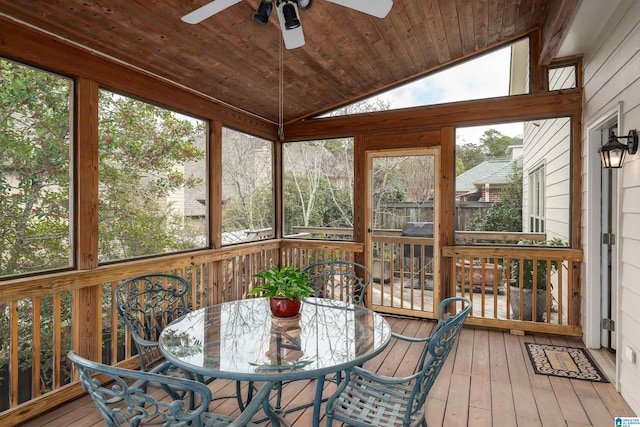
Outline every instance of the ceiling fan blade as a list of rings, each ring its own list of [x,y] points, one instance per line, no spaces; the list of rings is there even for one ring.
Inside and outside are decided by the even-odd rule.
[[[327,1],[341,5],[382,19],[388,14],[393,4],[393,0],[327,0]]]
[[[229,7],[242,1],[243,0],[215,0],[210,2],[182,17],[182,21],[191,24],[197,24],[215,14]]]
[[[285,26],[285,21],[282,10],[282,7],[276,7],[277,14],[281,29],[282,29],[283,38],[286,49],[294,49],[303,46],[305,42],[304,34],[301,25],[296,28],[287,30]],[[300,17],[297,3],[289,3],[294,6],[296,12],[296,16]]]

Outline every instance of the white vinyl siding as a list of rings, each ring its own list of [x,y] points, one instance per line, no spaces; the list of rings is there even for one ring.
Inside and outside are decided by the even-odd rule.
[[[529,218],[529,230],[532,232],[545,232],[545,167],[542,165],[533,171],[529,176],[530,199]]]
[[[544,183],[544,212],[538,216],[544,219],[544,230],[547,239],[559,238],[566,242],[570,240],[570,192],[571,188],[570,179],[571,174],[570,159],[570,134],[571,122],[569,118],[556,118],[525,123],[523,165],[524,180],[523,199],[523,223],[528,231],[536,231],[531,228],[530,216],[533,211],[530,177],[539,168],[544,165],[542,182]]]
[[[640,129],[640,1],[624,0],[605,27],[600,37],[584,57],[584,99],[583,122],[588,126],[616,107],[621,105],[621,115],[619,123],[619,134],[626,135],[630,129]],[[640,259],[637,255],[640,251],[640,156],[636,154],[628,157],[622,169],[617,171],[620,205],[619,205],[617,249],[619,253],[617,267],[619,274],[619,309],[617,325],[618,377],[620,392],[636,414],[640,414],[640,370],[638,360],[634,365],[624,357],[627,346],[640,354],[640,290],[637,279],[640,274]],[[583,155],[585,159],[598,153],[593,153],[589,144],[585,142]],[[583,276],[583,290],[595,285],[588,282],[593,279]],[[597,196],[584,193],[584,200]],[[582,224],[585,228],[599,226],[596,224]],[[586,172],[581,181],[590,182]],[[600,242],[586,242],[586,245],[594,245]],[[583,307],[589,303],[583,300]],[[589,137],[585,130],[584,137]],[[590,204],[584,203],[585,208]]]

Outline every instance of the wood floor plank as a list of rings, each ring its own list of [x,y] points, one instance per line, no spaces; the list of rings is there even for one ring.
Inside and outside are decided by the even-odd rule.
[[[538,412],[528,375],[523,353],[523,347],[518,336],[512,335],[505,335],[505,344],[510,378],[518,378],[518,381],[512,381],[512,389],[515,412],[518,422],[525,422],[529,423],[535,420],[538,420],[531,425],[540,425]]]
[[[510,380],[503,333],[498,331],[489,331],[489,346],[491,365],[491,382],[508,383]]]
[[[560,427],[566,425],[563,414],[561,410],[548,377],[550,376],[535,374],[531,363],[525,363],[527,366],[527,372],[535,401],[538,409],[538,413],[541,423],[546,427]],[[525,342],[530,342],[527,337],[519,337],[523,346]]]
[[[569,379],[550,376],[549,378],[551,385],[564,417],[567,423],[571,422],[589,425],[589,420],[573,388]]]
[[[599,396],[594,387],[592,382],[582,380],[572,379],[571,383],[588,417],[590,423],[595,426],[604,426],[611,423],[615,414],[611,414],[606,406]]]
[[[506,427],[517,426],[517,425],[510,382],[491,381],[491,394],[492,404],[493,426],[500,427]]]
[[[491,382],[491,403],[493,418],[493,426],[517,426],[511,386],[511,381],[507,359],[505,341],[505,334],[499,331],[489,331],[489,349],[491,364],[491,370],[490,374]]]
[[[469,407],[469,413],[468,426],[481,427],[492,427],[492,418],[490,409],[484,409],[476,407]]]
[[[469,404],[470,408],[481,409],[491,411],[491,380],[487,377],[472,375],[470,378],[470,383]]]
[[[558,345],[583,346],[573,338],[544,335],[513,336],[504,331],[464,328],[426,401],[426,419],[430,427],[469,426],[521,427],[530,426],[558,427],[563,426],[613,426],[613,416],[636,416],[610,383],[596,383],[535,374],[524,348],[525,341]],[[46,427],[70,426],[79,427],[106,426],[89,397],[85,396],[22,425],[28,427]],[[415,368],[419,351],[416,347],[393,339],[382,353],[365,364],[365,368],[391,375],[407,374]],[[313,400],[315,393],[315,379],[287,384],[283,393],[283,408]],[[433,321],[395,317],[388,317],[393,331],[409,336],[429,336],[434,325]],[[307,427],[311,425],[312,408],[286,415],[287,420],[293,427]],[[212,410],[231,415],[240,413],[234,399],[211,403]],[[216,380],[211,385],[214,395],[235,393],[235,381]],[[326,382],[323,396],[327,398],[335,389],[335,384]],[[321,410],[321,426],[325,423],[324,404]],[[245,396],[247,386],[244,382],[243,389]],[[337,422],[333,427],[341,427]]]
[[[454,361],[453,372],[457,374],[470,376],[472,371],[474,333],[472,329],[462,329],[458,338],[458,349],[455,355]]]
[[[446,406],[446,400],[429,396],[425,404],[425,417],[428,426],[445,426],[444,421]]]
[[[471,375],[489,379],[490,379],[490,367],[489,340],[489,335],[487,330],[479,330],[474,330],[474,334],[472,358],[472,364]]]
[[[630,407],[620,396],[620,395],[610,383],[595,383],[594,387],[600,397],[608,409],[610,413],[617,417],[632,417],[636,416]]]
[[[447,401],[445,413],[445,419],[447,427],[468,426],[469,410],[469,402],[470,376],[453,373],[451,377],[449,397]]]

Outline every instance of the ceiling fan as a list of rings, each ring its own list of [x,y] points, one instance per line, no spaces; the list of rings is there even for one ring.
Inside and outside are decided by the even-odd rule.
[[[313,0],[261,0],[257,10],[253,17],[255,21],[266,26],[275,3],[277,17],[281,25],[284,42],[287,49],[294,49],[305,44],[304,36],[298,14],[299,9],[307,10],[312,6]],[[393,0],[326,0],[376,17],[383,18],[387,15],[393,4]],[[183,21],[190,24],[197,24],[219,12],[243,0],[214,0],[182,17]]]

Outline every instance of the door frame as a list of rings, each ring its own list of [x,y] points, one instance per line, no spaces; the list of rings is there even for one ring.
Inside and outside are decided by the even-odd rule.
[[[439,207],[442,198],[441,189],[441,147],[437,145],[423,146],[395,148],[371,148],[365,150],[365,162],[366,178],[364,182],[364,198],[365,212],[364,216],[365,224],[364,255],[365,265],[372,270],[373,257],[372,250],[373,224],[374,220],[373,215],[372,197],[373,185],[373,159],[384,157],[419,156],[427,156],[432,155],[434,159],[434,204],[433,213],[434,217],[433,254],[433,261],[434,273],[440,270],[442,263],[439,234],[440,211]],[[447,293],[442,288],[440,277],[436,278],[436,273],[434,276],[433,312],[437,313],[437,306]],[[371,306],[371,299],[367,303]],[[436,286],[437,282],[441,286]]]
[[[598,150],[602,142],[601,132],[616,122],[619,129],[623,129],[622,118],[622,102],[601,115],[588,126],[586,134],[587,142],[584,146],[584,160],[586,168],[586,177],[582,180],[586,185],[584,192],[586,210],[584,219],[586,224],[585,237],[585,272],[583,276],[585,282],[591,278],[599,278],[590,283],[582,283],[585,294],[583,299],[584,309],[584,318],[583,339],[587,347],[596,349],[600,348],[602,343],[601,330],[601,320],[604,316],[601,304],[601,297],[604,290],[601,275],[603,260],[601,256],[602,223],[601,206],[602,201],[601,188],[602,166]],[[618,210],[618,205],[621,173],[614,173],[612,177],[612,208],[610,213],[612,224],[612,231],[616,236],[617,240],[611,251],[611,284],[618,289],[614,292],[615,298],[612,302],[612,318],[619,319],[620,309],[619,275],[620,249]],[[619,326],[612,335],[612,340],[620,343]],[[616,352],[616,384],[619,376],[620,365],[617,361],[620,353]]]

